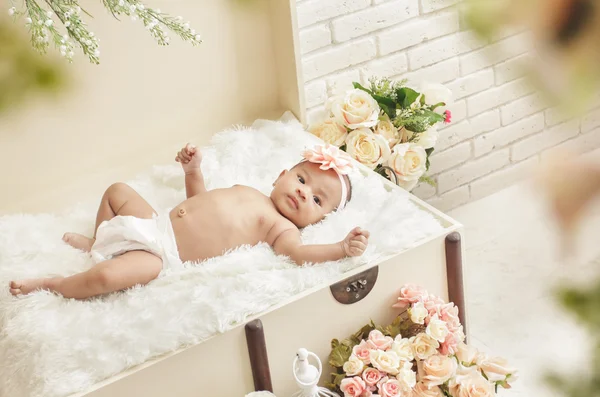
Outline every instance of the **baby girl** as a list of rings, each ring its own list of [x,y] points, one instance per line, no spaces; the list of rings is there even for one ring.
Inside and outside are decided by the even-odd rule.
[[[167,213],[159,214],[133,189],[122,183],[114,184],[105,191],[97,214],[94,238],[72,233],[65,234],[63,240],[75,248],[90,252],[96,264],[90,270],[68,277],[30,279],[10,282],[10,291],[13,295],[24,294],[40,289],[56,292],[67,298],[82,299],[125,289],[140,284],[146,284],[157,278],[163,268],[177,268],[187,261],[199,261],[220,255],[236,247],[268,242],[277,254],[289,256],[296,264],[312,263],[337,260],[349,256],[361,256],[367,247],[369,233],[357,227],[350,232],[345,239],[335,244],[309,245],[301,244],[300,229],[320,221],[328,214],[344,207],[351,196],[351,185],[347,173],[352,167],[350,157],[333,146],[320,146],[304,152],[304,160],[289,170],[282,170],[269,197],[255,189],[240,185],[207,191],[201,170],[202,154],[195,146],[188,144],[175,156],[185,172],[185,184],[187,199]]]

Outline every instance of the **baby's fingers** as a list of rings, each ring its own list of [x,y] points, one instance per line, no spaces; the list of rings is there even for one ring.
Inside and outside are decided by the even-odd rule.
[[[358,241],[352,241],[350,244],[350,248],[349,250],[352,255],[355,256],[361,255],[365,250],[367,246],[363,243]]]
[[[186,155],[192,156],[194,155],[196,151],[196,147],[193,145],[189,143],[186,146],[184,151]]]
[[[360,242],[366,245],[368,242],[368,238],[363,235],[359,235],[354,237],[350,240],[353,242],[355,241]]]

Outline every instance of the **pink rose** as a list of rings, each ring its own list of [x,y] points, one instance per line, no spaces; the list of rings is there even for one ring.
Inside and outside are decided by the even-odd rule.
[[[320,164],[320,169],[324,170],[333,169],[339,174],[347,174],[352,170],[353,166],[350,156],[346,152],[342,151],[337,147],[329,144],[324,145],[318,145],[313,149],[306,150],[303,152],[303,156],[308,162]]]
[[[429,313],[429,317],[424,320],[426,325],[427,325],[429,321],[429,318],[437,314],[439,315],[441,308],[445,303],[442,299],[433,295],[426,296],[423,302],[425,306]]]
[[[359,376],[355,376],[351,378],[346,378],[342,380],[340,388],[343,393],[344,393],[344,397],[360,397],[362,393],[366,390],[366,384]]]
[[[352,353],[362,361],[366,365],[370,364],[370,351],[372,348],[367,341],[363,340],[362,340],[360,344],[353,347]]]
[[[441,344],[439,350],[440,354],[448,356],[449,355],[453,355],[457,353],[459,341],[454,333],[449,333],[446,337],[446,339]]]
[[[381,384],[379,388],[379,395],[382,397],[400,397],[403,391],[402,385],[398,380],[394,379],[390,379],[385,382]]]
[[[444,123],[448,124],[449,123],[451,122],[451,117],[452,115],[450,110],[446,110],[444,113],[445,117]]]
[[[367,388],[363,392],[360,396],[361,397],[372,397],[373,395],[371,390]]]
[[[382,379],[383,375],[380,371],[375,368],[370,367],[366,369],[365,369],[362,374],[362,378],[365,382],[367,386],[372,387],[376,385]]]
[[[439,315],[442,320],[446,322],[449,329],[452,332],[457,329],[461,325],[460,323],[458,307],[457,307],[452,303],[442,305],[439,309]]]
[[[411,304],[415,303],[419,301],[423,301],[428,295],[427,291],[423,287],[411,284],[408,284],[401,288],[398,300],[400,304],[401,303],[407,304]]]
[[[383,350],[387,350],[391,347],[394,340],[388,336],[384,336],[382,332],[378,330],[374,330],[370,332],[368,339],[368,345],[373,349]]]

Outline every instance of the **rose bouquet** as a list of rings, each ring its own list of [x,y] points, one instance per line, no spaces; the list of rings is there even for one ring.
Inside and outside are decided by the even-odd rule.
[[[336,370],[328,387],[346,397],[495,397],[499,386],[510,389],[510,383],[516,379],[516,372],[503,358],[491,358],[464,343],[465,336],[458,315],[458,308],[452,303],[447,303],[418,286],[406,285],[401,290],[396,307],[405,309],[391,324],[385,327],[377,326],[372,322],[346,340],[333,340],[329,363]]]
[[[326,142],[339,147],[361,163],[386,177],[410,192],[421,181],[433,184],[432,180],[424,175],[429,168],[429,158],[433,151],[438,135],[436,124],[440,122],[449,123],[451,118],[450,110],[445,109],[452,97],[450,90],[441,85],[427,84],[418,92],[404,85],[405,81],[396,82],[385,78],[380,79],[372,78],[368,89],[355,82],[354,89],[349,91],[343,96],[339,96],[328,99],[326,106],[328,114],[325,121],[309,126],[309,131]]]

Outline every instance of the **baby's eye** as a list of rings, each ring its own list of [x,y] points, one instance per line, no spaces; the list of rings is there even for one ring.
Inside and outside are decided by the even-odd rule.
[[[313,197],[315,203],[320,206],[321,205],[321,201],[319,197],[315,196],[314,195],[314,199]]]
[[[304,178],[302,176],[298,175],[298,179],[300,182],[300,183],[304,184],[305,182]]]

